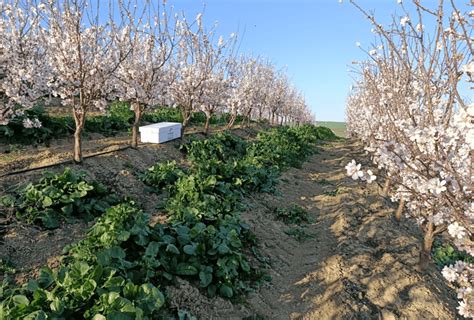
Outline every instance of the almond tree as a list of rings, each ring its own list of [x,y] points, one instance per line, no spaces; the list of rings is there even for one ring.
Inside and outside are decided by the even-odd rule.
[[[216,70],[224,57],[226,52],[226,47],[232,47],[234,35],[232,34],[229,40],[225,41],[220,37],[217,43],[214,43],[215,27],[207,32],[202,23],[202,14],[198,14],[195,22],[190,24],[183,18],[178,25],[180,39],[175,58],[175,62],[173,66],[174,80],[170,87],[170,96],[172,101],[180,108],[183,119],[182,134],[189,123],[192,113],[202,106],[208,109],[206,115],[207,123],[212,113],[210,112],[211,104],[205,102],[205,92],[210,90],[209,86],[215,85],[217,82],[211,79],[215,74]]]
[[[230,87],[230,91],[227,103],[228,107],[228,111],[231,115],[226,128],[231,128],[239,114],[249,121],[256,106],[263,106],[265,99],[265,93],[268,83],[265,81],[263,71],[264,67],[259,58],[246,57],[242,56],[239,60],[235,60],[230,69],[232,81]]]
[[[282,110],[287,102],[288,96],[290,92],[290,88],[287,79],[284,74],[280,72],[277,76],[272,89],[271,99],[269,105],[268,104],[269,110],[269,117],[270,123],[274,125],[278,123],[278,115]]]
[[[201,110],[205,113],[206,117],[204,132],[207,134],[209,130],[210,120],[215,113],[223,113],[226,107],[234,80],[235,75],[232,71],[235,65],[236,58],[234,56],[234,50],[237,39],[233,33],[225,43],[222,37],[219,38],[217,46],[214,50],[209,50],[209,54],[213,55],[212,60],[215,60],[215,64],[210,75],[204,82],[201,98]]]
[[[87,113],[92,106],[103,110],[107,105],[106,97],[112,90],[110,77],[117,68],[120,59],[113,59],[110,22],[101,25],[99,13],[101,9],[97,0],[95,8],[90,1],[82,0],[73,0],[55,1],[51,0],[41,5],[45,16],[46,27],[44,32],[43,41],[47,49],[47,61],[51,74],[48,78],[48,85],[53,95],[58,96],[62,99],[62,104],[71,108],[75,122],[74,143],[74,162],[82,162],[82,154],[81,139]]]
[[[239,61],[235,63],[231,69],[232,77],[233,81],[231,85],[230,95],[227,104],[231,114],[231,118],[228,127],[232,125],[236,118],[237,114],[241,114],[249,122],[252,117],[260,120],[266,115],[275,124],[286,124],[290,122],[312,122],[314,119],[308,109],[303,97],[294,87],[290,85],[286,77],[283,72],[276,72],[274,66],[270,63],[261,59],[242,57]]]
[[[379,37],[378,43],[367,51],[369,59],[361,64],[355,89],[348,100],[347,113],[348,128],[351,134],[363,140],[378,167],[387,173],[393,184],[388,191],[394,201],[399,200],[406,217],[414,220],[425,233],[420,252],[420,267],[424,269],[430,256],[434,237],[444,232],[449,234],[458,248],[474,256],[474,207],[472,199],[472,164],[474,160],[474,104],[468,104],[459,91],[460,81],[472,81],[471,73],[473,52],[471,35],[472,25],[468,16],[473,13],[462,14],[456,7],[454,1],[447,2],[439,1],[438,7],[432,9],[423,6],[420,2],[415,0],[416,15],[410,15],[401,3],[404,16],[395,18],[392,24],[387,28],[382,27],[373,16],[351,1],[373,24],[375,32]],[[474,299],[473,293],[474,265],[460,262],[442,271],[447,279],[459,285],[458,297],[462,300],[458,309],[462,316],[474,317]],[[436,21],[434,32],[430,33],[422,23],[426,20]],[[360,168],[349,166],[348,171],[354,178],[358,178]]]
[[[225,76],[223,68],[218,68],[220,69],[215,71],[203,82],[202,93],[200,96],[201,110],[205,113],[206,119],[204,129],[204,133],[207,135],[209,131],[210,121],[213,115],[224,110],[225,104],[228,99],[230,82],[229,78]]]
[[[287,124],[314,123],[315,119],[308,107],[305,100],[304,96],[293,87],[292,86],[289,97],[288,103],[284,107],[282,111],[281,118],[281,124]]]
[[[6,125],[11,117],[19,114],[25,109],[32,107],[47,93],[46,80],[48,69],[44,63],[45,51],[40,38],[40,17],[36,8],[30,1],[16,1],[4,1],[0,3],[0,125]],[[24,126],[42,126],[38,119],[25,119]]]
[[[130,4],[121,8],[123,21],[127,21],[126,26],[116,31],[114,35],[115,63],[118,67],[113,79],[115,88],[114,95],[123,101],[130,102],[135,117],[132,126],[132,139],[131,144],[134,149],[138,146],[138,131],[141,118],[144,108],[157,106],[162,101],[168,86],[172,83],[171,74],[169,70],[169,62],[172,56],[176,39],[176,21],[172,22],[168,19],[168,14],[164,1],[160,9],[147,1],[143,14],[137,15],[136,4],[130,10]]]

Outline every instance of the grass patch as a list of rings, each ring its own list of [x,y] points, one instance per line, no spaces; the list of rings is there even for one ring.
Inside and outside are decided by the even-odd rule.
[[[332,130],[338,137],[346,138],[347,136],[347,132],[346,123],[344,122],[323,121],[322,121],[318,121],[317,123],[319,126],[323,126],[328,128]]]
[[[276,208],[275,211],[276,215],[278,219],[283,221],[287,224],[298,224],[305,223],[309,222],[309,216],[306,210],[300,206],[295,204],[293,204],[293,205],[287,208]]]
[[[313,238],[314,238],[314,236],[307,233],[306,232],[304,228],[300,227],[293,227],[284,231],[285,233],[286,234],[294,238],[299,242],[303,242],[308,239]]]

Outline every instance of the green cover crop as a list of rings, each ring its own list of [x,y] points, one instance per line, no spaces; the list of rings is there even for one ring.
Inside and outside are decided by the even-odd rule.
[[[46,173],[37,183],[30,183],[17,194],[14,201],[14,205],[17,209],[17,217],[24,222],[38,224],[46,228],[56,228],[64,220],[68,221],[78,218],[90,220],[96,216],[100,215],[112,204],[117,203],[119,199],[115,195],[110,195],[106,187],[99,183],[86,181],[84,173],[76,173],[67,167],[61,174]]]
[[[164,286],[172,284],[176,276],[182,277],[199,287],[210,296],[219,295],[229,299],[251,290],[254,282],[263,278],[263,273],[249,262],[247,255],[255,244],[255,238],[250,231],[250,226],[240,221],[241,198],[245,193],[257,191],[272,191],[279,171],[288,165],[300,163],[311,153],[315,140],[308,127],[276,129],[261,134],[256,142],[247,142],[229,134],[217,135],[203,141],[194,141],[183,147],[191,166],[185,171],[172,162],[159,164],[144,173],[142,178],[146,183],[159,189],[167,189],[169,194],[166,206],[169,222],[150,225],[150,216],[142,211],[132,202],[126,202],[108,208],[86,235],[85,239],[65,248],[62,263],[58,270],[42,269],[38,278],[21,287],[13,285],[6,279],[0,289],[0,319],[156,319],[163,315],[166,302],[162,290]],[[80,175],[74,175],[67,170],[61,175],[49,175],[32,187],[46,194],[30,202],[22,201],[25,212],[39,212],[46,196],[52,198],[52,205],[46,199],[46,207],[57,209],[87,198],[89,192],[98,191]],[[65,204],[50,189],[51,185],[66,192]],[[291,141],[291,145],[276,147],[276,141]],[[305,216],[300,212],[294,212],[299,219]],[[271,153],[271,163],[264,155]]]

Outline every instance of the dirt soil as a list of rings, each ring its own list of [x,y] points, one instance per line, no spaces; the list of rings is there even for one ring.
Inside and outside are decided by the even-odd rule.
[[[336,142],[324,146],[299,169],[291,169],[283,174],[278,190],[280,195],[258,195],[249,202],[250,209],[244,213],[243,218],[251,224],[259,240],[262,253],[270,257],[272,281],[248,299],[250,311],[267,319],[456,319],[456,295],[433,264],[429,266],[428,272],[419,272],[417,265],[421,233],[409,220],[398,223],[393,219],[394,205],[379,195],[379,188],[376,184],[368,185],[345,176],[344,166],[354,158],[359,162],[367,158],[360,145],[348,142]],[[294,228],[274,219],[274,208],[287,207],[294,202],[307,210],[314,222],[303,227],[307,236],[301,242],[284,232]]]
[[[186,281],[179,281],[180,287],[170,287],[166,291],[172,306],[191,311],[200,319],[294,319],[456,319],[456,295],[433,264],[424,274],[417,269],[418,253],[422,233],[408,221],[397,223],[392,217],[395,206],[379,195],[379,187],[355,181],[345,176],[344,167],[352,158],[362,162],[366,157],[360,145],[349,141],[338,141],[319,147],[319,152],[308,159],[300,169],[293,168],[283,173],[277,194],[257,194],[245,200],[249,208],[241,215],[251,226],[258,239],[261,256],[269,258],[268,271],[273,279],[247,298],[245,302],[232,304],[224,299],[208,299]],[[118,194],[133,196],[149,213],[162,214],[154,207],[161,197],[147,191],[135,175],[158,161],[174,159],[181,163],[183,159],[177,148],[178,141],[162,145],[143,145],[137,150],[128,149],[89,159],[77,169],[85,171],[90,177],[101,181]],[[8,224],[0,248],[0,257],[8,258],[17,267],[34,275],[38,267],[45,264],[54,264],[63,246],[83,237],[87,226],[83,224],[67,225],[54,231],[42,231],[16,223]],[[310,223],[298,226],[285,224],[275,218],[275,209],[288,207],[293,204],[298,204],[307,210],[311,218]],[[0,178],[0,193],[22,183],[40,178],[41,170]],[[239,130],[237,134],[244,137],[252,137],[256,132]],[[66,165],[53,167],[50,171],[62,171]],[[300,240],[289,234],[299,230]],[[42,158],[27,163],[33,166]]]

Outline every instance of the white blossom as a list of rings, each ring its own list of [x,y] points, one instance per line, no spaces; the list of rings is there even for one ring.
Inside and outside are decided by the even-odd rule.
[[[369,182],[369,184],[376,180],[377,177],[373,174],[371,170],[367,170],[367,175],[366,180],[368,184]]]
[[[462,239],[465,235],[466,237],[466,230],[464,227],[460,226],[458,222],[454,222],[448,226],[448,231],[451,236],[455,238]]]
[[[357,180],[362,177],[363,177],[363,172],[359,169],[361,168],[361,164],[357,164],[355,160],[353,160],[345,166],[346,172],[347,170],[347,174],[349,177],[350,175],[353,180]]]
[[[448,266],[445,266],[442,271],[442,275],[450,282],[455,282],[458,276],[457,271],[452,268]]]
[[[401,17],[400,24],[402,26],[404,26],[411,21],[410,20],[408,17],[403,17],[402,19]]]

